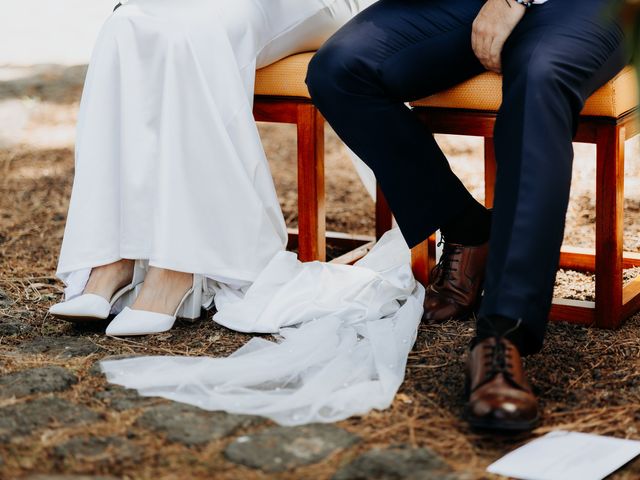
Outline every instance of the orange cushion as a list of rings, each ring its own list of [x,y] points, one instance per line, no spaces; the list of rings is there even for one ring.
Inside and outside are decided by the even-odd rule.
[[[419,106],[453,108],[487,111],[497,111],[502,101],[501,75],[488,72],[477,76],[456,86],[439,93],[412,103],[413,106]],[[628,65],[615,77],[598,90],[588,99],[582,112],[583,115],[591,116],[612,117],[616,118],[638,106],[638,98],[637,81],[635,70]]]
[[[258,70],[256,74],[255,95],[297,97],[310,99],[310,95],[305,83],[306,74],[309,63],[315,52],[309,52],[291,56],[264,68]]]
[[[413,106],[420,106],[475,110],[496,112],[501,104],[501,78],[498,74],[487,72],[444,91],[412,103]],[[314,53],[310,52],[291,56],[257,71],[255,91],[255,95],[294,97],[310,99],[310,95],[304,82],[309,62]],[[591,96],[588,100],[582,114],[592,116],[617,117],[638,106],[638,95],[636,75],[633,67],[626,67],[620,73]]]

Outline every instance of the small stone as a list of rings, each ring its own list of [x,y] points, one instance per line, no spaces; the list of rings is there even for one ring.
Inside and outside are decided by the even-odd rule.
[[[53,475],[45,474],[36,474],[24,478],[24,480],[119,480],[115,477],[107,476],[76,475],[70,474],[51,474]]]
[[[45,366],[21,371],[13,373],[0,377],[0,398],[22,397],[37,393],[59,392],[67,389],[78,382],[78,378],[68,370],[64,368],[56,366]]]
[[[53,453],[57,460],[62,462],[72,458],[74,462],[89,463],[96,465],[104,465],[121,463],[136,462],[142,458],[143,450],[140,446],[134,444],[128,440],[116,437],[76,437],[65,443],[54,448]]]
[[[363,454],[342,468],[333,476],[332,480],[366,480],[370,479],[383,480],[455,480],[459,478],[444,461],[441,457],[431,450],[426,448],[392,447],[385,449],[373,449]]]
[[[14,301],[4,290],[0,289],[0,308],[7,308],[14,304]]]
[[[0,336],[10,336],[22,334],[26,333],[32,330],[32,327],[26,323],[18,320],[14,320],[7,317],[2,317],[0,320]]]
[[[41,354],[47,354],[59,358],[68,358],[89,356],[101,350],[101,348],[89,339],[82,337],[61,336],[63,337],[39,337],[33,340],[20,345],[20,351],[24,353]]]
[[[281,472],[320,461],[336,450],[347,448],[359,441],[358,437],[337,426],[324,424],[314,424],[305,426],[289,427],[273,427],[256,434],[241,437],[229,445],[225,451],[226,458],[235,463],[272,473]]]
[[[104,390],[95,394],[95,398],[101,400],[108,406],[110,410],[114,410],[120,412],[131,409],[143,407],[157,401],[157,398],[153,397],[144,397],[138,394],[136,390],[128,389],[115,385],[107,385]]]
[[[54,397],[47,397],[23,403],[16,404],[0,408],[0,443],[5,443],[17,436],[24,436],[32,434],[35,430],[44,428],[54,424],[68,426],[90,423],[100,419],[99,415],[86,407],[74,404],[66,400]]]
[[[174,403],[160,405],[149,408],[137,421],[136,425],[165,434],[169,441],[181,443],[190,446],[204,444],[228,436],[241,427],[257,422],[255,417],[228,414],[223,412],[209,412],[187,404]]]

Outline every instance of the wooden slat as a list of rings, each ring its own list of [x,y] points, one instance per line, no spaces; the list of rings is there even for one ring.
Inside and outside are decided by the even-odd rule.
[[[363,245],[343,255],[332,260],[330,263],[351,265],[364,257],[375,245],[376,241],[374,240]]]
[[[326,231],[326,243],[341,249],[353,249],[358,248],[367,243],[375,241],[375,237],[368,235],[361,235],[330,231]],[[287,229],[289,242],[288,244],[288,248],[296,248],[298,244],[299,231],[296,227]]]
[[[559,299],[554,299],[550,314],[550,319],[554,321],[562,321],[570,323],[589,326],[595,324],[595,306],[594,302],[589,302]]]
[[[564,269],[586,272],[595,272],[595,251],[592,249],[569,247],[564,247],[561,252],[559,266]]]
[[[375,240],[375,237],[370,235],[353,234],[349,233],[330,231],[328,231],[326,235],[328,239],[330,239],[332,244],[338,246],[343,247],[354,247],[361,246],[361,244],[370,242]]]
[[[640,275],[623,287],[623,304],[622,313],[624,318],[627,318],[636,313],[640,308]]]
[[[414,107],[414,111],[425,124],[433,133],[492,137],[496,118],[497,112],[478,111],[432,107]],[[598,143],[598,132],[601,127],[612,127],[616,125],[622,125],[637,117],[637,111],[634,110],[619,118],[582,116],[575,136],[573,141],[584,143]],[[634,125],[634,130],[638,127]]]
[[[283,99],[279,100],[266,97],[256,97],[254,102],[253,113],[256,121],[282,123],[296,124],[298,120],[298,107],[301,105],[306,105],[310,102],[305,102],[301,100],[291,99]]]
[[[595,250],[586,248],[574,247],[569,246],[562,249],[560,260],[560,267],[565,269],[588,272],[595,272]],[[624,252],[622,265],[624,269],[632,268],[640,266],[640,253],[636,252]]]
[[[496,113],[471,111],[454,109],[415,107],[414,111],[432,133],[465,135],[485,137],[492,137],[496,117]]]

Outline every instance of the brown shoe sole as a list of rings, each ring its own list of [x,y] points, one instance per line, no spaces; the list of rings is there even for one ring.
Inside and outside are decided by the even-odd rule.
[[[530,431],[536,428],[539,423],[540,418],[538,417],[532,420],[526,421],[507,421],[497,420],[475,419],[471,417],[465,412],[465,419],[473,429],[507,433],[517,433]]]
[[[426,324],[431,325],[436,325],[451,321],[455,321],[464,322],[474,320],[477,311],[475,309],[468,312],[466,312],[458,316],[452,317],[442,320],[429,320],[424,318],[424,313],[421,321]]]
[[[473,418],[465,408],[465,411],[463,417],[473,429],[488,431],[491,431],[507,433],[517,433],[534,430],[538,426],[540,419],[539,415],[534,418],[535,419],[524,421],[508,421],[479,419]],[[464,393],[466,402],[470,396],[470,384],[468,375],[465,375]]]

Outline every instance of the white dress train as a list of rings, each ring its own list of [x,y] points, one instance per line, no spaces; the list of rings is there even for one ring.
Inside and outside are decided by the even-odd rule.
[[[152,266],[206,275],[218,310],[214,320],[230,328],[248,332],[280,333],[278,343],[255,338],[229,358],[146,357],[102,363],[109,380],[138,390],[144,395],[162,396],[208,409],[263,415],[287,425],[339,419],[389,405],[404,377],[404,368],[421,317],[423,290],[411,276],[409,250],[398,231],[390,232],[369,255],[354,267],[298,262],[293,254],[285,252],[286,229],[252,113],[254,70],[294,52],[317,48],[329,35],[372,0],[130,0],[110,17],[100,34],[89,69],[79,117],[75,181],[57,274],[67,283],[67,299],[82,293],[91,268],[125,258],[147,259]]]
[[[367,256],[352,267],[318,262],[300,263],[292,252],[279,252],[248,290],[244,299],[226,303],[214,317],[217,322],[236,330],[251,332],[279,333],[277,342],[255,337],[228,358],[186,357],[143,357],[100,362],[109,382],[138,390],[141,395],[162,397],[211,410],[222,410],[233,413],[265,416],[282,425],[298,425],[317,422],[333,422],[390,406],[403,380],[408,356],[414,344],[423,309],[424,288],[413,279],[410,263],[410,252],[398,229],[387,233]]]

